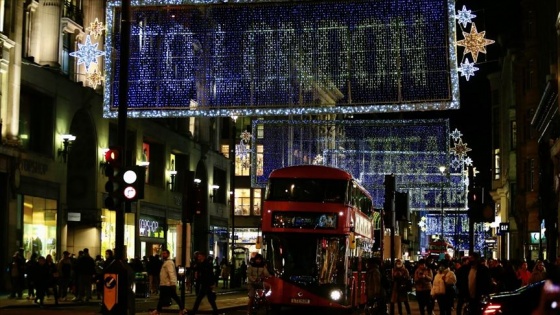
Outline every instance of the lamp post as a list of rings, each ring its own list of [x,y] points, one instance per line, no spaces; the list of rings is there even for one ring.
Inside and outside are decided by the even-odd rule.
[[[441,173],[442,177],[441,178],[441,199],[440,197],[441,205],[441,231],[442,251],[442,255],[443,255],[446,249],[446,247],[444,237],[444,176],[446,171],[446,167],[444,166],[440,166],[439,169]]]

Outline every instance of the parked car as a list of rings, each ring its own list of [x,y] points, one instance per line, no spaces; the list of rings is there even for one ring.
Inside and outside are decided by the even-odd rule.
[[[516,290],[507,292],[502,292],[490,295],[482,301],[484,315],[501,314],[506,315],[510,314],[517,315],[530,315],[539,305],[541,294],[545,281],[542,281],[524,286]]]

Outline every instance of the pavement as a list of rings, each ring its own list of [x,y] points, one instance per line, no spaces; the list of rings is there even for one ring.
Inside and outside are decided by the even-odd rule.
[[[219,288],[216,289],[217,298],[216,303],[220,313],[228,312],[233,310],[246,309],[248,301],[247,290],[244,285],[242,288],[229,289]],[[27,293],[25,290],[22,299],[10,298],[6,292],[0,293],[0,310],[5,309],[13,309],[40,308],[33,300],[27,300]],[[67,308],[88,308],[86,309],[96,308],[101,309],[102,300],[96,299],[96,295],[94,291],[92,299],[86,302],[72,302],[73,294],[68,294],[68,300],[60,302],[56,309]],[[136,297],[135,300],[136,313],[145,313],[154,310],[158,304],[159,295],[151,295],[147,297]],[[185,292],[185,306],[188,311],[193,307],[196,296],[194,292]],[[197,313],[204,314],[212,314],[212,309],[206,298],[204,298]],[[172,305],[163,309],[162,313],[178,313],[178,305],[173,301]],[[44,301],[45,307],[54,307],[54,298],[52,295]],[[180,298],[181,296],[179,289],[177,292]]]

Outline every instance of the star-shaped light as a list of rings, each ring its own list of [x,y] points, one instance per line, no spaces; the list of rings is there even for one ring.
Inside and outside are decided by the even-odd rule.
[[[453,145],[455,146],[449,149],[454,153],[454,154],[460,158],[463,158],[466,154],[467,152],[471,151],[471,149],[467,147],[467,144],[462,142],[462,139],[458,139],[460,140]]]
[[[457,141],[462,137],[462,133],[456,128],[450,135],[452,139],[456,142]]]
[[[78,58],[78,65],[83,64],[85,65],[87,71],[92,63],[97,63],[97,57],[106,55],[104,51],[97,50],[98,43],[92,44],[90,35],[87,35],[85,44],[78,43],[78,51],[73,52],[68,55]]]
[[[472,23],[472,19],[476,17],[477,16],[471,13],[472,12],[471,10],[467,10],[465,5],[463,5],[462,10],[458,11],[457,12],[456,18],[458,21],[458,23],[465,27],[468,25],[466,24]]]
[[[86,28],[95,39],[102,35],[103,31],[107,30],[106,29],[106,28],[103,24],[103,22],[99,22],[98,18],[96,18],[94,22],[90,23],[90,27]]]
[[[102,79],[102,75],[96,69],[92,72],[87,74],[86,77],[90,85],[93,89],[96,89],[97,85],[98,85],[101,83]]]
[[[474,63],[470,63],[468,58],[467,58],[464,63],[461,63],[459,68],[458,69],[459,72],[461,72],[461,76],[467,77],[466,78],[466,80],[469,81],[470,77],[473,76],[474,76],[474,72],[479,70],[479,68],[474,66],[476,64]]]
[[[466,157],[464,160],[464,164],[468,166],[472,166],[473,161],[470,157]]]
[[[475,63],[477,62],[478,54],[481,53],[486,53],[486,46],[491,44],[496,41],[484,38],[485,34],[485,30],[479,33],[477,30],[475,23],[473,23],[471,28],[470,33],[462,32],[464,39],[457,41],[456,45],[465,47],[465,54],[471,53],[472,56]]]

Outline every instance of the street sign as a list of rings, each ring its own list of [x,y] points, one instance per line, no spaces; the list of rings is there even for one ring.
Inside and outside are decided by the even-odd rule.
[[[104,283],[103,302],[106,308],[110,311],[118,302],[118,274],[112,274],[108,273],[104,275]]]

